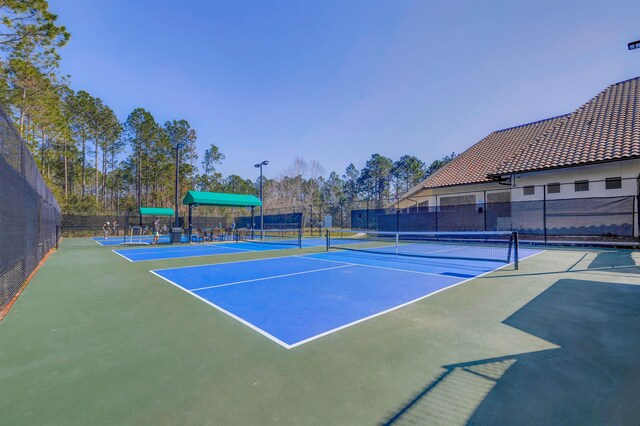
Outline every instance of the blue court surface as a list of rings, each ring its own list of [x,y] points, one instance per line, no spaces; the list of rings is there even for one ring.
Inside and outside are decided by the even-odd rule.
[[[366,253],[341,251],[306,255],[157,270],[151,272],[234,318],[286,348],[292,348],[320,337],[401,307],[458,284],[505,266],[505,263],[451,259],[399,259],[393,256]],[[521,259],[540,253],[535,250],[521,249]]]
[[[117,246],[122,245],[125,240],[123,236],[113,236],[106,239],[103,237],[96,237],[90,238],[94,241],[101,245],[106,246]],[[153,240],[153,235],[144,235],[141,237],[135,236],[133,241],[138,241],[139,238],[141,241],[150,244]],[[159,243],[169,244],[170,239],[170,235],[163,235],[159,237]],[[131,241],[131,237],[127,237],[127,241]]]
[[[294,240],[287,244],[262,243],[254,242],[239,242],[211,243],[207,244],[197,243],[185,245],[173,245],[158,247],[133,248],[113,250],[116,253],[132,262],[137,262],[189,257],[219,255],[248,252],[276,250],[297,249]],[[303,239],[302,247],[311,247],[324,246],[327,241],[323,238],[320,237],[316,238],[307,238]]]

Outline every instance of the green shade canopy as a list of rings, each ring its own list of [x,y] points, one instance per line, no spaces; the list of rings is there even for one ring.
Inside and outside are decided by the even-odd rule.
[[[210,192],[188,191],[183,201],[183,205],[188,205],[193,204],[211,206],[244,207],[250,207],[261,206],[262,204],[259,198],[253,195],[220,193]]]
[[[173,216],[175,211],[171,208],[163,208],[145,207],[141,207],[139,210],[139,214],[142,216]]]

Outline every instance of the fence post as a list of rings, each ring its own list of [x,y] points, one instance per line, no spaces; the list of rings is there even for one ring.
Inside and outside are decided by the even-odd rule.
[[[487,197],[486,190],[484,190],[483,193],[483,204],[484,224],[484,230],[485,232],[488,231],[487,226]]]
[[[439,225],[438,222],[438,213],[439,209],[437,193],[435,196],[435,207],[434,205],[435,211],[435,231],[438,232]]]
[[[637,235],[636,233],[636,223],[638,224],[638,228],[640,231],[640,221],[636,221],[636,203],[638,202],[639,198],[638,196],[634,196],[634,199],[632,203],[632,236],[639,239],[640,233],[639,231]]]
[[[543,194],[543,218],[544,238],[544,243],[547,244],[547,230],[546,215],[547,217],[546,210],[546,184],[542,186]]]
[[[517,270],[519,269],[519,236],[517,231],[513,233],[514,245],[514,269]]]
[[[369,230],[369,199],[367,199],[366,210],[366,227],[365,229]]]

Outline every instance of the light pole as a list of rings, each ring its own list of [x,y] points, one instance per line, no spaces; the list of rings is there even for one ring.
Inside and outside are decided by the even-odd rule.
[[[179,212],[178,214],[179,208],[179,150],[186,146],[182,143],[177,143],[174,148],[176,152],[175,157],[175,217],[174,227],[176,228],[179,227]]]
[[[262,170],[263,166],[269,165],[269,161],[266,160],[253,166],[260,169],[260,199],[261,203],[260,210],[260,225],[261,235],[263,236],[264,223],[263,208],[262,202],[263,200],[263,175]]]

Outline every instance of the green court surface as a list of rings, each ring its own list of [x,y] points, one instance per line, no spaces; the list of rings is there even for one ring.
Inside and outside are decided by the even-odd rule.
[[[41,268],[0,325],[0,425],[223,424],[368,425],[377,424],[635,424],[640,416],[638,391],[640,327],[640,252],[617,250],[549,250],[521,262],[519,270],[504,268],[292,349],[286,349],[229,316],[155,276],[149,270],[323,251],[321,247],[132,263],[87,239],[66,239]]]

